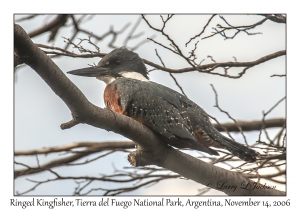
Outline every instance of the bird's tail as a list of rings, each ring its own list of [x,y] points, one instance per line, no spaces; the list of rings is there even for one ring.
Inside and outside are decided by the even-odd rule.
[[[247,147],[226,137],[222,135],[221,134],[221,139],[219,142],[223,147],[234,155],[245,161],[250,162],[255,162],[256,160],[256,156],[257,156],[260,154],[254,150]]]

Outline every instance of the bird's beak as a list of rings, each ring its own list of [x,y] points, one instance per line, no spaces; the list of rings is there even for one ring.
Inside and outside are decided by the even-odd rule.
[[[106,68],[100,67],[96,67],[90,67],[79,69],[74,70],[66,72],[69,74],[71,74],[79,76],[93,77],[97,77],[102,76],[109,75],[110,71]]]

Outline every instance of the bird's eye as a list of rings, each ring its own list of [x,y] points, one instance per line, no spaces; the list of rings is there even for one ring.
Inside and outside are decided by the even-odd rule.
[[[117,65],[121,64],[121,62],[122,61],[118,60],[115,62]]]
[[[109,61],[108,62],[107,60],[106,65],[109,65]]]

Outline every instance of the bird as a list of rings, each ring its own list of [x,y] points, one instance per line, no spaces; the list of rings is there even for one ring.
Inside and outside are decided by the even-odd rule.
[[[170,88],[149,80],[147,69],[143,61],[138,54],[124,47],[120,47],[113,50],[107,54],[99,61],[98,65],[69,71],[67,73],[78,76],[94,77],[106,83],[104,94],[104,102],[106,107],[111,110],[120,114],[125,115],[141,123],[157,134],[163,141],[172,146],[180,149],[182,148],[195,150],[218,156],[220,154],[214,148],[225,149],[234,155],[247,162],[255,162],[258,155],[258,152],[239,143],[223,135],[213,126],[207,113],[201,107],[185,96]]]

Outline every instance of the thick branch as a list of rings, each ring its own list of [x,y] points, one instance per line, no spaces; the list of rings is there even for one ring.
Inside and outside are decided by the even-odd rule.
[[[272,189],[275,186],[270,186],[264,187],[262,184],[256,183],[245,177],[241,174],[232,172],[197,159],[187,154],[181,152],[170,147],[164,147],[165,154],[161,157],[157,157],[153,158],[150,153],[142,152],[138,150],[134,152],[129,155],[130,162],[135,164],[135,166],[138,166],[151,163],[152,164],[154,163],[159,166],[166,168],[183,176],[186,178],[190,179],[214,189],[219,190],[229,195],[280,195],[282,196],[286,194],[284,192]],[[227,186],[232,186],[227,188],[221,188],[223,182]],[[235,187],[236,185],[236,190],[232,190],[231,187]]]
[[[22,62],[22,61],[16,52],[14,54],[14,68],[23,63]]]
[[[52,61],[48,56],[35,46],[26,33],[19,25],[15,25],[14,30],[14,42],[15,46],[18,50],[18,55],[23,58],[24,62],[36,71],[39,75],[51,88],[66,104],[72,112],[77,122],[85,123],[100,128],[113,131],[135,141],[140,147],[138,151],[142,151],[148,155],[150,163],[155,163],[159,166],[166,168],[195,181],[207,185],[212,182],[209,186],[215,189],[220,190],[230,195],[284,195],[285,193],[281,191],[270,189],[255,189],[251,191],[247,189],[239,189],[234,192],[228,189],[219,189],[215,182],[218,181],[223,181],[231,185],[236,185],[240,186],[251,182],[249,179],[240,175],[212,165],[213,164],[206,163],[191,156],[183,153],[168,146],[162,141],[160,141],[156,135],[146,127],[131,118],[115,113],[106,109],[102,109],[91,104],[82,93],[61,71]]]

